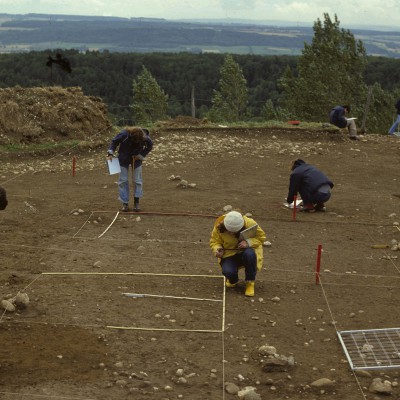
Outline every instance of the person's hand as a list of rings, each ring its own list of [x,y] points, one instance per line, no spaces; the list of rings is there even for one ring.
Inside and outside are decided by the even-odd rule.
[[[112,154],[107,154],[106,160],[107,158],[107,160],[112,162],[113,157]]]
[[[249,247],[249,245],[247,241],[245,240],[243,240],[239,242],[238,247],[240,249],[244,249]]]
[[[217,258],[221,258],[222,257],[224,253],[224,249],[222,248],[218,248],[215,253],[215,255]]]

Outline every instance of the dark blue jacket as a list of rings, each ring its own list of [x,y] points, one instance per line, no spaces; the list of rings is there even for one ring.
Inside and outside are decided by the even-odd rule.
[[[142,165],[142,161],[153,148],[153,142],[149,135],[149,130],[142,128],[144,133],[143,140],[138,143],[134,143],[129,136],[126,130],[123,130],[114,137],[111,142],[108,152],[109,154],[113,154],[119,145],[118,152],[118,157],[120,165],[126,168],[128,168],[131,163],[132,165],[132,157],[139,156],[140,159],[135,160],[134,167],[136,168]]]
[[[294,200],[294,196],[300,191],[300,188],[304,188],[310,193],[315,193],[321,186],[326,184],[333,188],[334,184],[326,175],[315,167],[311,165],[306,163],[302,160],[297,160],[295,163],[295,167],[291,173],[290,178],[289,190],[287,198],[287,202],[291,204]]]
[[[347,120],[345,117],[345,111],[344,107],[340,106],[336,106],[331,110],[330,115],[330,123],[340,128],[344,128],[347,127]]]

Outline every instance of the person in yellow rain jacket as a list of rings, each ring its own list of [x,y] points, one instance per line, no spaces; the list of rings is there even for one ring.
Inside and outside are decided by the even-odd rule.
[[[240,268],[244,267],[246,284],[245,295],[250,297],[254,297],[254,287],[257,271],[261,270],[263,263],[263,244],[266,239],[265,232],[258,226],[255,233],[249,238],[241,240],[240,233],[250,227],[257,224],[255,220],[243,215],[236,211],[231,211],[217,218],[214,225],[210,240],[210,246],[213,253],[219,260],[219,263],[222,269],[222,273],[226,278],[226,287],[235,287],[239,280],[238,272]]]

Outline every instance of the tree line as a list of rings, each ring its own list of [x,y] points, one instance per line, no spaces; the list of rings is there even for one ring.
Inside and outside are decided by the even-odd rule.
[[[165,115],[172,118],[178,115],[192,115],[194,99],[196,117],[220,120],[232,118],[220,110],[233,111],[233,105],[224,103],[227,98],[226,89],[238,90],[234,96],[243,98],[242,110],[234,117],[243,121],[262,121],[266,119],[296,118],[311,121],[326,121],[330,108],[338,104],[351,103],[359,118],[363,118],[366,104],[369,99],[368,124],[375,132],[386,129],[394,113],[393,101],[400,93],[400,60],[385,58],[367,57],[362,42],[355,40],[351,32],[341,29],[336,16],[333,20],[326,13],[323,20],[317,20],[314,25],[314,36],[311,45],[306,43],[301,56],[277,56],[171,53],[113,53],[106,51],[100,51],[56,50],[0,55],[0,87],[10,87],[14,86],[29,87],[54,85],[65,86],[80,86],[86,95],[98,96],[107,104],[112,118],[125,124],[137,122],[138,108],[138,92],[134,105],[135,91],[146,90],[140,78],[145,70],[151,87],[156,88],[166,103]],[[69,72],[56,63],[48,63],[49,58],[57,60],[57,54],[69,63]],[[236,76],[233,81],[229,81],[231,72]]]

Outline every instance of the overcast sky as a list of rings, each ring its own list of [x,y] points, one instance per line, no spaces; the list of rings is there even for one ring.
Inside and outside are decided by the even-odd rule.
[[[328,13],[332,19],[337,15],[342,27],[348,27],[356,25],[366,25],[396,27],[400,26],[399,0],[339,0],[328,2],[324,0],[59,0],[0,0],[0,13],[24,14],[29,13],[64,14],[133,17],[151,17],[171,19],[215,18],[246,19],[266,21],[275,20],[291,21],[297,23],[310,22],[310,26],[318,19],[323,19],[324,13]]]

